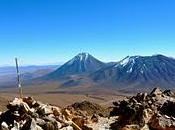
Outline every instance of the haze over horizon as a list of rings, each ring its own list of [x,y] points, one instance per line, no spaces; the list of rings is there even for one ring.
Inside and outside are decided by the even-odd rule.
[[[72,1],[72,0],[59,1],[53,0],[14,0],[9,0],[7,1],[0,1],[0,15],[1,19],[0,24],[0,66],[7,65],[14,65],[14,57],[18,57],[20,60],[20,64],[25,65],[65,63],[65,62],[80,52],[88,52],[100,60],[107,62],[110,61],[116,61],[120,60],[128,55],[147,55],[162,54],[168,56],[175,57],[175,41],[174,37],[175,31],[175,19],[174,15],[175,9],[175,1],[171,0],[167,1],[163,0],[135,0],[131,1],[127,0],[122,1],[120,0],[113,0],[109,1],[103,0],[87,0],[83,1],[79,0]]]

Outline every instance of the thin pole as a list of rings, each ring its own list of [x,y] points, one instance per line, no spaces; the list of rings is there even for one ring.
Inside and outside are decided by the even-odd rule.
[[[22,89],[21,82],[19,69],[18,65],[18,61],[16,57],[15,59],[16,67],[17,74],[17,78],[19,91],[19,95],[22,100]]]

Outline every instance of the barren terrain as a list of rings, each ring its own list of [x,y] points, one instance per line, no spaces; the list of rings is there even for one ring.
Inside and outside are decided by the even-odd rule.
[[[58,106],[63,107],[70,105],[76,102],[83,101],[85,100],[88,101],[100,104],[105,106],[108,105],[112,105],[112,102],[117,100],[121,100],[125,98],[127,96],[117,94],[101,93],[85,94],[84,92],[83,94],[77,93],[62,92],[58,91],[57,90],[59,86],[58,83],[54,83],[50,84],[39,85],[24,87],[23,90],[23,96],[31,96],[35,98],[35,99],[44,102],[42,103],[46,103]],[[0,107],[1,111],[5,109],[5,107],[8,102],[8,101],[12,100],[16,97],[19,97],[18,89],[17,88],[15,89],[11,89],[1,90],[0,93]]]

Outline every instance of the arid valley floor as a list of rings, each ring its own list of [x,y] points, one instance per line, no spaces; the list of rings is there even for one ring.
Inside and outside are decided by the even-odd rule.
[[[25,88],[23,88],[23,95],[24,97],[29,96],[35,98],[35,99],[44,102],[42,103],[46,103],[58,106],[63,107],[70,105],[76,102],[87,101],[97,103],[103,106],[110,106],[114,101],[123,100],[125,97],[126,99],[126,94],[122,95],[118,94],[110,94],[106,93],[102,94],[103,93],[97,94],[99,93],[89,94],[71,93],[61,92],[57,92],[55,93],[49,92],[48,86],[46,85],[42,86],[38,85],[40,86],[32,86]],[[4,110],[6,105],[7,105],[8,101],[12,100],[16,97],[19,97],[19,94],[18,89],[7,89],[5,90],[1,90],[0,93],[0,110]],[[49,90],[52,91],[53,91],[54,87],[53,87]]]

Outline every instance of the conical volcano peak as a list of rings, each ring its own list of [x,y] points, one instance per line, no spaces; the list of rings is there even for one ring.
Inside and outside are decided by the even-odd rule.
[[[78,56],[86,56],[90,55],[90,54],[86,52],[82,52],[77,55]]]
[[[94,58],[93,56],[92,56],[88,53],[83,52],[78,54],[77,55],[67,62],[67,64],[71,65],[72,64],[75,62],[85,62]]]
[[[93,72],[98,69],[105,65],[106,64],[102,62],[97,59],[88,53],[83,52],[81,53],[80,53],[75,56],[70,60],[64,64],[59,68],[55,71],[49,74],[47,77],[50,77],[55,79],[55,77],[58,78],[56,77],[61,77],[69,75],[74,75],[88,73]]]
[[[76,56],[74,56],[82,61],[82,60],[86,60],[90,57],[88,56],[91,56],[89,53],[83,52],[81,53],[80,53]]]

